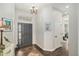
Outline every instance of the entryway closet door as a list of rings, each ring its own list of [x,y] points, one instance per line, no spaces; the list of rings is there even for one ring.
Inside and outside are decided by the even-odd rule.
[[[20,23],[18,24],[20,28],[18,29],[21,30],[17,33],[20,34],[19,37],[19,43],[18,41],[19,47],[23,47],[29,45],[33,44],[32,43],[32,24],[24,23]],[[20,38],[20,36],[21,36],[21,37]]]

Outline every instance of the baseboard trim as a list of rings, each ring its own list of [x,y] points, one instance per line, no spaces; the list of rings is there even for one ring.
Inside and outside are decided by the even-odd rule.
[[[41,48],[39,48],[41,47],[36,44],[32,44],[45,56],[52,56],[52,52],[54,51],[48,51]]]

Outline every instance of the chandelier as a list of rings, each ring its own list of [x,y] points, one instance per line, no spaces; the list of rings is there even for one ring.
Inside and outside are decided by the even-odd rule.
[[[34,6],[32,6],[31,10],[31,14],[36,15],[37,13],[37,8]]]

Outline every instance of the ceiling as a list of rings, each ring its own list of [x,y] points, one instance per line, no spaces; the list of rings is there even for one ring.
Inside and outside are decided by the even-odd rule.
[[[69,7],[72,5],[68,3],[56,3],[52,5],[54,6],[52,7],[56,8],[62,12],[69,11]]]
[[[39,8],[43,8],[47,6],[52,6],[52,8],[56,9],[62,12],[67,11],[68,11],[68,7],[71,5],[67,3],[16,3],[16,8],[18,9],[22,9],[26,11],[30,9],[33,5]]]

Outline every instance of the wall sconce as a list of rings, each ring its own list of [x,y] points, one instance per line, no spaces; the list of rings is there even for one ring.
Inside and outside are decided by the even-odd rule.
[[[37,8],[34,6],[32,6],[31,10],[31,14],[36,15],[37,13]]]

